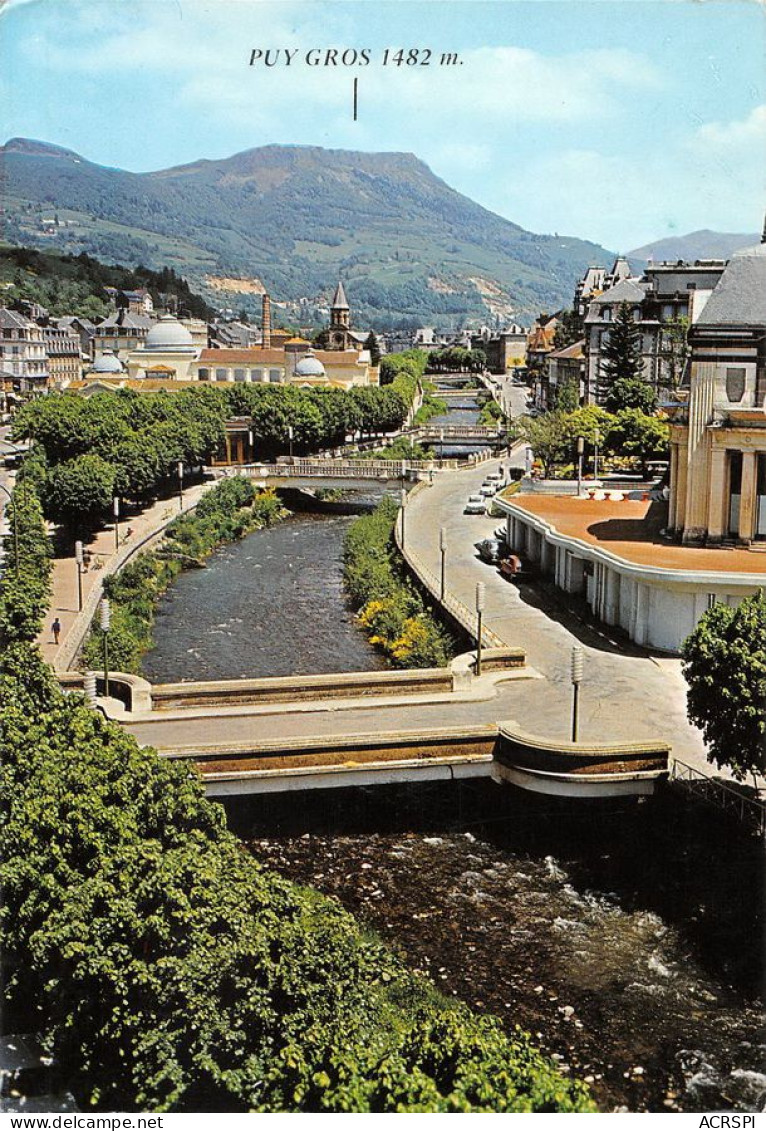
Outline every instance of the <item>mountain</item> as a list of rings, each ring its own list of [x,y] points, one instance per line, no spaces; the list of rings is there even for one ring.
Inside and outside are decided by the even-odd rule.
[[[249,150],[222,160],[203,160],[155,172],[136,174],[93,164],[72,151],[38,141],[14,138],[0,149],[6,241],[77,254],[83,251],[108,261],[176,269],[217,305],[252,308],[264,286],[295,317],[320,320],[338,277],[345,281],[357,325],[372,322],[382,329],[387,321],[456,323],[464,316],[521,320],[571,303],[574,282],[591,262],[609,263],[611,253],[595,244],[570,237],[534,234],[476,204],[438,179],[424,163],[409,153],[372,153],[275,145]]]
[[[753,233],[725,233],[704,229],[680,236],[664,238],[635,249],[627,254],[628,261],[641,265],[650,259],[657,261],[675,261],[681,259],[693,262],[697,259],[728,259],[735,250],[757,244],[760,240],[760,235]]]

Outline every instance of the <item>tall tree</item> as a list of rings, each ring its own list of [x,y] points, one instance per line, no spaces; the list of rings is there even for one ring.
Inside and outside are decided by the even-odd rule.
[[[603,391],[605,396],[617,381],[635,381],[641,379],[643,368],[641,334],[633,319],[630,306],[624,301],[618,308],[615,318],[603,346],[601,367]]]
[[[371,364],[376,367],[379,363],[381,358],[381,353],[377,338],[373,330],[371,330],[365,341],[365,349],[369,350]]]
[[[678,316],[663,324],[661,332],[660,345],[660,361],[661,383],[664,389],[671,393],[677,390],[682,380],[689,351],[688,340],[689,318],[684,316]]]
[[[766,597],[762,588],[754,595],[743,600],[736,608],[718,602],[704,613],[693,633],[686,639],[682,647],[683,671],[688,684],[687,711],[690,721],[701,729],[706,743],[708,760],[721,766],[728,765],[740,780],[748,773],[764,775],[766,768]]]

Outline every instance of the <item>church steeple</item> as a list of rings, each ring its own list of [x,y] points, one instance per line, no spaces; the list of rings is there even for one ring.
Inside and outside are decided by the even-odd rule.
[[[346,350],[352,348],[352,342],[350,334],[350,309],[342,282],[339,281],[332,301],[330,313],[329,348],[335,350]]]

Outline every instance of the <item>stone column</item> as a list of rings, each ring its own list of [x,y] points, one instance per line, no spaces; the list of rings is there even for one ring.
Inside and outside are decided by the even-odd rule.
[[[676,527],[677,496],[678,490],[678,477],[679,445],[675,442],[671,442],[670,449],[670,489],[668,523],[669,527],[673,531]]]
[[[742,471],[741,494],[738,536],[740,540],[749,541],[753,538],[755,525],[756,459],[756,453],[752,451],[742,451]]]
[[[619,619],[620,585],[620,575],[617,571],[607,567],[606,572],[605,584],[604,617],[605,622],[609,625],[614,625],[618,623]]]
[[[727,523],[728,502],[726,466],[726,449],[717,446],[712,448],[710,468],[708,508],[708,538],[716,541],[722,539]]]
[[[643,645],[647,642],[648,632],[649,595],[647,584],[637,582],[635,587],[634,598],[633,632],[632,637],[635,643]]]

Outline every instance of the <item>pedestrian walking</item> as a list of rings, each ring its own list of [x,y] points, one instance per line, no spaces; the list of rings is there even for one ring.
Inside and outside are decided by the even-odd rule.
[[[89,569],[91,564],[92,558],[92,551],[86,547],[83,552],[83,568],[86,573]]]
[[[61,625],[60,621],[57,616],[52,623],[51,628],[54,639],[54,644],[58,647],[60,635],[61,629]]]

